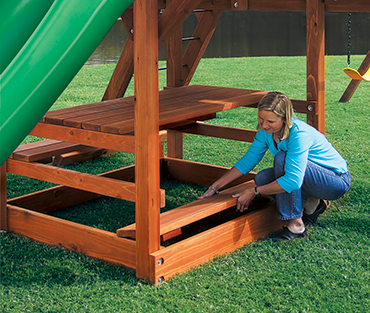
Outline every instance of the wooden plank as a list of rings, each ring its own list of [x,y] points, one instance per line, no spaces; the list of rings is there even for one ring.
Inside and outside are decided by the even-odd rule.
[[[189,85],[190,82],[201,59],[204,53],[213,34],[219,19],[221,17],[222,11],[219,11],[214,11],[199,13],[197,14],[199,22],[193,34],[193,37],[201,39],[197,40],[192,40],[189,44],[184,54],[182,64],[184,64],[182,76],[182,85]]]
[[[12,154],[14,159],[28,162],[34,162],[42,159],[51,158],[57,155],[74,151],[78,150],[84,146],[78,144],[60,141],[56,141],[50,142],[47,140],[41,141],[45,145],[37,145],[39,146],[31,149],[25,150],[20,152],[16,151]]]
[[[57,186],[8,200],[8,204],[28,209],[42,213],[47,213],[89,201],[100,197],[100,195],[64,186]],[[98,176],[107,177],[113,179],[117,179],[133,183],[135,180],[135,167],[133,165],[97,175]]]
[[[30,163],[22,162],[24,161],[9,160],[8,165],[8,172],[11,173],[45,181],[91,192],[126,200],[131,201],[135,201],[135,184],[131,183],[114,180],[108,178],[95,176],[90,174],[80,173],[71,170],[59,168],[42,164]]]
[[[367,0],[355,0],[351,1],[345,0],[325,0],[325,9],[326,11],[337,12],[370,12],[370,2]]]
[[[7,183],[6,172],[6,162],[4,162],[0,167],[0,230],[8,231],[8,221],[7,202],[7,188],[6,181]]]
[[[133,101],[133,97],[128,97],[123,99],[122,98],[104,101],[76,106],[67,108],[60,109],[52,111],[48,111],[43,117],[42,122],[59,125],[63,125],[63,119],[68,118],[82,116],[86,114],[90,111],[91,112],[95,112],[93,111],[99,112],[102,110],[108,110],[109,108],[120,107],[124,103],[131,101]]]
[[[160,215],[160,235],[164,235],[172,232],[182,227],[229,208],[236,205],[237,198],[233,198],[232,195],[242,191],[254,183],[250,181],[220,192],[220,194],[216,196],[194,201],[194,202],[187,204],[161,214]],[[124,237],[136,238],[136,224],[132,224],[117,230],[117,236]]]
[[[248,7],[243,8],[253,11],[306,11],[306,0],[287,0],[283,1],[269,0],[248,0]],[[344,0],[323,0],[325,3],[325,11],[338,12],[370,12],[370,9],[368,0],[356,0],[352,1]],[[233,10],[231,5],[239,1],[221,0],[204,0],[198,5],[197,9],[216,10]],[[159,0],[158,3],[159,8],[166,8],[166,0]]]
[[[60,245],[71,251],[81,253],[91,257],[114,263],[123,265],[131,268],[135,268],[136,261],[135,260],[135,242],[118,237],[113,233],[78,224],[17,207],[8,205],[9,219],[9,231],[26,236],[40,242],[52,245]]]
[[[90,146],[114,150],[123,152],[134,153],[135,149],[135,140],[134,136],[126,135],[118,135],[112,134],[102,133],[80,129],[71,128],[63,126],[54,125],[42,123],[38,123],[35,127],[31,132],[30,135],[41,137],[45,137],[63,141],[72,142]]]
[[[150,278],[149,254],[160,249],[159,223],[160,201],[159,186],[160,182],[159,159],[159,105],[158,82],[158,34],[157,3],[150,0],[135,0],[134,5],[134,60],[135,82],[135,140],[136,210],[137,237],[136,244],[136,274],[139,279]]]
[[[253,130],[249,130],[240,128],[236,128],[207,124],[200,122],[195,123],[174,129],[175,130],[185,133],[195,134],[204,136],[208,136],[218,138],[248,142],[253,142],[254,137],[257,131]],[[169,158],[171,156],[168,154]]]
[[[182,159],[183,157],[183,134],[182,132],[169,130],[167,132],[167,156],[173,158],[177,158]]]
[[[45,141],[47,144],[51,144],[60,142],[60,141],[48,139],[44,140],[43,140],[26,144],[19,145],[10,156],[9,158],[14,158],[14,153],[24,152],[25,151],[39,147],[41,147],[45,145]]]
[[[320,0],[307,0],[307,14],[306,12],[307,25],[306,29],[307,33],[307,100],[312,101],[317,101],[317,115],[309,115],[307,121],[321,132],[325,134],[325,67],[324,63],[325,57],[325,18],[324,3]]]
[[[258,103],[266,92],[257,92],[233,97],[216,99],[222,96],[223,90],[218,91],[220,92],[215,92],[207,98],[206,96],[202,96],[203,99],[195,99],[195,101],[187,101],[183,98],[180,98],[174,105],[160,106],[160,112],[159,119],[160,126],[187,120],[195,119],[200,116],[211,114],[222,111],[227,110],[241,106],[246,106]],[[118,131],[123,134],[130,132],[132,128],[132,122],[127,121],[124,123],[120,122],[102,126],[102,130],[108,132],[116,132]]]
[[[349,101],[359,85],[361,81],[352,79],[342,96],[339,101],[342,102],[347,102]],[[370,50],[369,50],[363,61],[358,69],[358,72],[362,75],[364,75],[370,68]]]
[[[180,24],[173,32],[171,35],[167,36],[166,45],[166,56],[167,78],[167,87],[178,87],[183,85],[181,78],[182,70],[182,27]],[[169,5],[173,2],[179,3],[174,0],[168,0],[167,3]]]
[[[229,168],[195,162],[184,160],[172,158],[165,158],[161,161],[163,162],[162,169],[163,174],[167,179],[171,179],[185,183],[194,184],[209,187],[212,183],[218,179],[229,170]],[[229,188],[231,187],[253,179],[256,174],[251,172],[245,175],[239,179],[224,187]]]
[[[124,95],[131,80],[132,76],[134,72],[134,59],[133,61],[134,54],[133,31],[133,9],[129,7],[121,16],[122,20],[127,30],[129,35],[127,39],[115,69],[107,87],[104,95],[102,100],[114,99],[120,97]]]
[[[111,99],[123,96],[134,71],[133,65],[134,49],[133,41],[129,38],[128,38],[111,79],[106,90],[103,100]],[[201,0],[185,0],[187,1],[181,1],[180,5],[178,2],[168,6],[162,3],[162,8],[165,8],[165,12],[160,16],[157,35],[160,37],[158,41],[158,50],[160,50],[164,45],[166,41],[166,35],[170,36],[174,30],[182,25],[182,24]],[[126,18],[124,19],[125,25],[129,23]]]
[[[251,0],[230,0],[230,9],[233,11],[244,11],[249,9],[249,1]]]
[[[35,163],[29,163],[17,160],[9,159],[7,166],[7,172],[49,182],[86,191],[116,198],[135,202],[136,196],[135,191],[136,185],[133,183],[117,180],[105,177],[82,173],[66,169]],[[160,190],[161,195],[159,199],[164,199],[164,190]],[[163,201],[159,204],[164,208],[165,204]]]
[[[125,109],[130,109],[133,105],[133,100],[130,96],[131,99],[119,99],[121,100],[114,103],[104,103],[109,101],[105,101],[98,103],[93,104],[90,106],[86,106],[85,110],[79,110],[79,107],[76,107],[77,111],[73,111],[59,114],[57,113],[50,117],[45,117],[44,121],[47,123],[59,125],[70,126],[76,128],[82,128],[82,123],[91,119],[93,119],[100,114],[108,114],[115,111]]]
[[[248,0],[248,6],[241,6],[244,10],[249,9],[247,10],[262,11],[305,11],[305,0],[286,0],[282,1],[270,0]],[[216,0],[218,1],[210,0],[203,0],[199,5],[197,9],[218,10],[231,10],[234,3],[239,1],[230,2],[230,0]],[[241,3],[246,2],[245,0]]]
[[[306,4],[304,0],[286,0],[282,1],[264,0],[249,0],[249,8],[247,9],[254,11],[305,11],[306,7]]]
[[[114,112],[103,118],[91,119],[90,121],[82,123],[83,128],[97,130],[104,132],[120,134],[126,134],[132,132],[134,129],[134,106],[132,103],[132,107],[127,107],[127,110],[124,110],[124,115],[123,112],[114,114]],[[187,90],[179,89],[178,91],[171,89],[167,89],[159,93],[160,104],[160,111],[166,111],[180,105],[180,100],[183,103],[191,103],[193,98],[200,97],[204,97],[212,92],[211,91],[216,89],[218,87],[209,87],[197,86]]]
[[[270,233],[282,227],[284,222],[276,218],[276,209],[272,204],[262,209],[249,213],[231,221],[218,226],[170,246],[162,249],[151,254],[151,265],[153,269],[150,273],[156,273],[149,278],[152,283],[156,284],[160,278],[167,279],[178,273],[184,272],[194,267],[204,263],[219,255],[232,252],[248,243],[268,235]]]
[[[197,7],[202,0],[182,0],[181,2],[177,1],[169,2],[166,6],[164,13],[159,17],[158,24],[158,38],[159,50],[165,44],[167,36],[171,36],[183,23],[188,17]]]
[[[104,149],[85,146],[78,150],[79,151],[74,151],[67,153],[60,154],[55,156],[52,162],[53,166],[63,166],[76,163],[89,161],[99,157],[106,156],[111,154],[115,152],[114,150],[110,150]]]

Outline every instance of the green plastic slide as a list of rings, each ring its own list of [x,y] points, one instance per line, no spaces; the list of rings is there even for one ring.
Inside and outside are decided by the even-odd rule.
[[[51,6],[55,0],[0,0],[0,22],[1,26],[0,37],[0,49],[1,53],[0,62],[0,74],[2,73],[29,38]]]
[[[52,1],[46,0],[0,0],[0,9],[9,8],[24,10],[40,5],[40,11],[47,11],[38,26],[34,27],[41,16],[31,18],[34,30],[28,39],[24,39],[23,31],[30,32],[26,25],[14,32],[8,29],[6,33],[11,33],[15,43],[0,37],[1,51],[8,45],[14,44],[12,55],[16,54],[12,60],[8,60],[0,77],[0,165],[4,162],[7,158],[36,125],[72,80],[117,19],[134,0],[58,0]],[[13,17],[7,17],[0,13],[0,23],[11,23],[13,19],[17,19],[15,12]],[[25,41],[23,48],[18,46]],[[11,5],[5,6],[11,1]]]

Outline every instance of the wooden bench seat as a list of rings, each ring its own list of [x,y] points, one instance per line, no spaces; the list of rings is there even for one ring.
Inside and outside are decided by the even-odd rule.
[[[79,144],[49,139],[45,140],[35,142],[21,145],[11,154],[10,158],[27,162],[49,163],[53,162],[53,164],[58,166],[78,162],[89,160],[104,155],[114,152],[104,149],[91,147]]]
[[[220,192],[218,195],[203,199],[197,200],[193,202],[160,214],[160,234],[163,242],[164,241],[173,237],[181,234],[181,228],[192,223],[227,209],[236,205],[236,199],[231,196],[243,190],[254,182],[249,181]],[[132,224],[117,230],[117,237],[136,238],[136,224]]]

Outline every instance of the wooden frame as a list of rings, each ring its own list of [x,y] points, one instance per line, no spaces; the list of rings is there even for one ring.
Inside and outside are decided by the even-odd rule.
[[[76,117],[77,110],[86,110],[89,105],[77,109],[72,108],[59,113],[69,117],[65,124],[58,114],[47,114],[31,133],[31,135],[117,151],[135,153],[135,165],[96,176],[78,173],[41,164],[10,159],[1,166],[0,195],[1,229],[18,233],[49,244],[62,245],[68,249],[135,269],[138,278],[146,279],[155,284],[162,280],[201,264],[220,254],[230,252],[243,245],[281,227],[283,223],[275,217],[275,208],[269,204],[261,209],[225,222],[178,242],[164,247],[160,221],[160,207],[164,205],[164,191],[160,190],[160,180],[168,177],[187,183],[196,183],[207,186],[224,173],[226,168],[182,160],[183,150],[183,133],[191,133],[234,140],[251,141],[256,132],[245,130],[204,124],[199,121],[212,118],[216,112],[243,105],[254,107],[265,92],[248,91],[244,94],[222,98],[225,90],[220,87],[211,87],[208,94],[218,98],[204,99],[204,87],[200,86],[199,100],[180,93],[194,86],[188,86],[223,10],[282,10],[307,12],[307,100],[294,100],[293,104],[298,112],[306,113],[308,122],[323,132],[325,131],[324,22],[325,11],[370,11],[370,3],[366,0],[244,0],[232,1],[188,0],[179,2],[174,0],[136,0],[132,6],[122,14],[122,19],[130,34],[102,101],[92,106],[112,108],[125,102],[125,107],[134,107],[135,129],[131,126],[123,127],[121,122],[114,127],[107,127],[84,121]],[[136,201],[135,240],[120,237],[115,234],[48,216],[48,212],[100,197],[101,194]],[[6,201],[6,171],[60,183],[59,186]],[[164,96],[181,94],[188,100],[204,103],[198,110],[188,114],[182,109],[177,111],[175,101],[173,111],[166,120],[160,104]],[[182,56],[181,25],[194,9],[208,10],[196,13],[199,23],[194,33],[195,40],[190,43],[186,52]],[[223,197],[193,203],[187,207],[195,209],[202,204],[202,218],[220,209],[234,206],[235,202]],[[158,50],[167,42],[167,84],[169,88],[162,92],[158,93]],[[123,95],[135,72],[135,97],[114,100]],[[162,129],[167,130],[168,153],[165,158],[159,133]],[[169,238],[179,234],[182,230],[169,228]],[[189,221],[181,221],[181,213],[177,227],[194,222],[193,216]],[[254,178],[251,174],[235,184],[243,183]],[[158,17],[158,9],[165,9],[163,14]]]

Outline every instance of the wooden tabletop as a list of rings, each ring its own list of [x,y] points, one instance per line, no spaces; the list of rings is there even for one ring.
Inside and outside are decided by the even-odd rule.
[[[165,89],[159,92],[159,123],[162,129],[167,125],[189,120],[194,120],[199,117],[242,106],[255,106],[266,92],[261,91],[210,86],[192,85],[190,86],[178,87]],[[134,132],[134,97],[128,97],[105,101],[52,111],[47,112],[42,121],[42,123],[67,126],[70,127],[116,134],[126,134]]]

